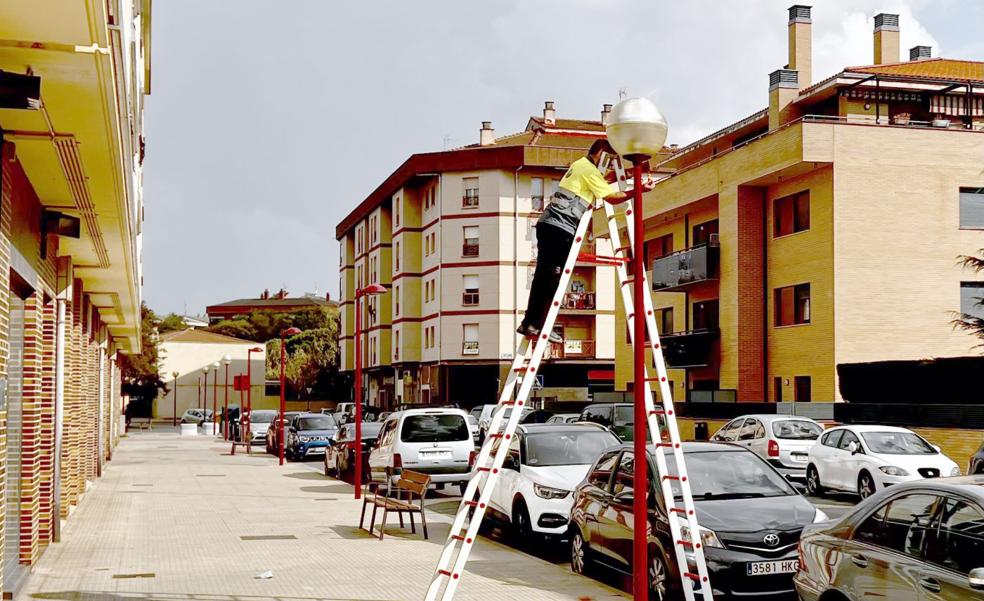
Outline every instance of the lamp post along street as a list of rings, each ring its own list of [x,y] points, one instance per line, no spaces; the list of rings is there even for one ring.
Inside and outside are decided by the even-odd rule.
[[[231,356],[227,354],[223,357],[223,362],[225,366],[224,381],[224,408],[222,426],[223,436],[224,440],[228,440],[229,424],[228,401],[229,403],[228,385],[229,366],[232,360]],[[242,421],[244,408],[240,404],[241,420]]]
[[[249,415],[251,412],[251,391],[252,387],[251,370],[251,354],[254,352],[262,352],[264,349],[260,347],[254,347],[247,350],[247,370],[246,375],[247,379],[246,386],[246,410]],[[247,416],[245,419],[240,421],[240,438],[242,442],[245,438],[250,430],[251,418]],[[241,397],[241,406],[243,405]],[[281,414],[281,419],[284,417]]]
[[[174,390],[173,393],[173,407],[172,426],[175,427],[177,426],[177,396],[178,378],[180,374],[177,370],[172,372]]]
[[[218,373],[220,366],[220,362],[217,361],[213,363],[213,406],[212,435],[215,436],[218,432],[217,394],[217,383]]]
[[[202,368],[203,378],[203,383],[200,390],[201,394],[201,406],[202,416],[201,427],[204,432],[207,416],[207,383],[208,373],[210,369],[210,365],[207,365]]]
[[[292,327],[282,331],[281,336],[280,385],[280,411],[279,434],[279,465],[285,464],[285,426],[284,422],[285,414],[285,373],[286,353],[285,349],[287,337],[296,335],[301,333],[300,329]]]
[[[363,451],[362,444],[362,379],[361,370],[362,366],[361,345],[361,322],[360,299],[364,296],[382,294],[386,292],[386,288],[378,284],[372,284],[355,292],[355,329],[354,336],[355,374],[354,397],[355,413],[354,417],[355,423],[355,447],[356,453],[354,469],[354,498],[357,500],[361,498],[362,462]]]

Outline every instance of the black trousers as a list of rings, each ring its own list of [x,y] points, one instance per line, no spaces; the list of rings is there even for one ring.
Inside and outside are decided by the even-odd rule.
[[[537,262],[530,291],[527,309],[522,322],[524,326],[531,325],[540,329],[544,323],[550,304],[557,289],[562,271],[573,244],[573,235],[558,227],[545,223],[537,224]]]

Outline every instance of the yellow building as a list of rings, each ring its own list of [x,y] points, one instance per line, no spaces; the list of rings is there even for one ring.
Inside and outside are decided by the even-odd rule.
[[[848,68],[820,82],[811,81],[811,19],[809,6],[790,7],[788,66],[769,74],[768,107],[677,151],[659,166],[669,173],[644,200],[648,264],[666,347],[676,399],[759,401],[832,401],[854,396],[871,399],[903,393],[913,361],[976,355],[974,338],[952,328],[953,312],[975,310],[971,299],[984,293],[980,277],[958,265],[958,258],[984,248],[984,63],[930,57],[929,47],[912,48],[909,61],[900,62],[898,15],[882,14],[875,16],[874,65]],[[618,308],[616,387],[628,388],[632,370],[623,312]]]
[[[515,332],[525,308],[535,263],[535,222],[569,164],[583,155],[593,141],[603,136],[608,104],[597,122],[557,118],[553,102],[547,102],[542,115],[530,119],[524,131],[496,139],[490,122],[483,123],[478,144],[448,151],[412,155],[337,226],[336,236],[340,243],[340,290],[342,370],[353,371],[354,292],[370,284],[381,284],[388,292],[362,302],[362,343],[367,395],[371,404],[391,407],[401,403],[459,403],[464,407],[495,400],[519,341]],[[544,370],[541,397],[563,400],[587,400],[589,390],[613,390],[615,302],[613,268],[578,262],[556,326],[566,341],[553,349]],[[611,255],[604,240],[598,253]],[[594,241],[583,250],[595,249]]]

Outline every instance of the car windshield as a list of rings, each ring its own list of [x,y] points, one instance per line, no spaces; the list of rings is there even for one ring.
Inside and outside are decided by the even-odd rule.
[[[250,413],[250,421],[253,423],[267,423],[272,422],[277,415],[277,411],[267,410],[263,410],[259,411],[254,411]]]
[[[615,406],[615,421],[621,423],[634,423],[634,408],[631,406]]]
[[[383,423],[375,422],[363,422],[361,428],[362,439],[376,439]],[[342,427],[339,434],[336,434],[336,440],[355,440],[355,424],[351,423]]]
[[[695,500],[714,500],[785,496],[797,494],[788,482],[778,473],[755,454],[747,451],[707,451],[686,453],[685,459],[693,496]],[[676,475],[675,462],[667,461],[671,475]],[[673,482],[674,493],[680,498],[679,482]]]
[[[603,450],[620,442],[611,432],[593,429],[582,431],[567,431],[556,433],[537,433],[526,436],[526,464],[535,467],[591,464],[600,456]]]
[[[470,440],[471,436],[465,418],[458,414],[422,414],[407,416],[403,422],[400,438],[403,442],[413,443],[446,442]]]
[[[772,423],[772,430],[775,437],[781,439],[804,440],[816,440],[823,432],[823,427],[816,423],[802,420],[781,420]]]
[[[331,416],[323,415],[315,417],[307,417],[299,418],[297,429],[300,430],[323,430],[335,428],[335,422]]]
[[[899,432],[886,431],[882,432],[867,432],[860,434],[871,452],[881,454],[916,455],[930,455],[938,453],[928,442],[918,435],[912,432]]]

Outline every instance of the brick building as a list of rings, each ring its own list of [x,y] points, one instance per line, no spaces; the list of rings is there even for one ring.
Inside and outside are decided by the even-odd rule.
[[[56,9],[51,3],[17,2],[0,4],[0,276],[0,496],[0,549],[3,597],[9,598],[49,543],[59,539],[60,523],[82,499],[89,481],[99,476],[118,439],[121,408],[117,354],[140,351],[142,181],[141,168],[144,154],[143,99],[150,89],[150,0],[110,0],[106,2],[60,2]]]

